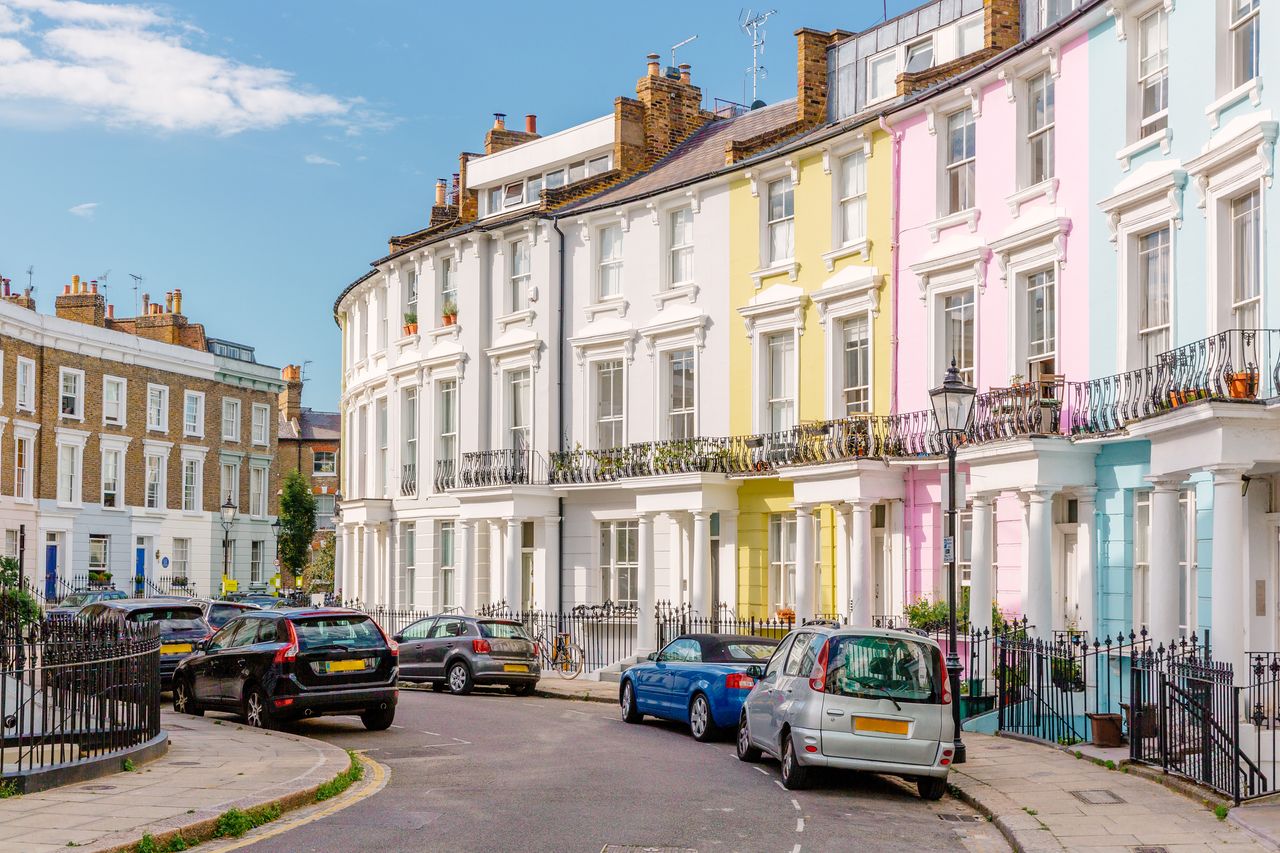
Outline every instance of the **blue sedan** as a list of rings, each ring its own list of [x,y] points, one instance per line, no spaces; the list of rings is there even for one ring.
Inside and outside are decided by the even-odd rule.
[[[770,638],[716,634],[688,634],[676,638],[658,653],[651,654],[648,661],[627,669],[621,679],[619,697],[624,721],[637,724],[646,715],[688,723],[695,739],[705,742],[714,739],[722,729],[736,725],[744,700],[756,682],[748,667],[763,667],[779,642]]]

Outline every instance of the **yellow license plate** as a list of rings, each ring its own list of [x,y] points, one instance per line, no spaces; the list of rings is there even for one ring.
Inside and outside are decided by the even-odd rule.
[[[528,665],[520,664],[506,664],[504,667],[504,671],[509,672],[521,672],[526,673],[530,671]]]
[[[160,651],[161,655],[184,653],[190,653],[193,649],[193,644],[189,643],[173,643],[169,644],[161,644]]]
[[[907,736],[910,725],[904,720],[893,720],[880,718],[860,717],[853,717],[853,727],[855,732],[871,732]]]
[[[326,672],[340,672],[364,670],[366,667],[364,659],[356,659],[352,660],[329,661],[326,665]]]

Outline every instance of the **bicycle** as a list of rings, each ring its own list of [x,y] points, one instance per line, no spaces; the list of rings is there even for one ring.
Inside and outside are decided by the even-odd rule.
[[[572,640],[569,632],[557,632],[554,636],[554,642],[549,643],[544,634],[540,631],[534,640],[541,660],[543,672],[554,671],[563,678],[574,679],[583,672],[585,664],[585,654],[582,648]]]

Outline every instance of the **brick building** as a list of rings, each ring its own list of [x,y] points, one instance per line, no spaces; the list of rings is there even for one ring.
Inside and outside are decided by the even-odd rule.
[[[182,291],[167,293],[163,305],[144,295],[141,316],[118,319],[95,282],[81,282],[77,275],[55,300],[55,315],[38,314],[33,298],[0,290],[0,529],[5,553],[17,555],[21,530],[25,535],[24,572],[47,598],[88,584],[90,572],[108,574],[115,588],[152,595],[176,585],[205,595],[221,586],[224,534],[218,509],[229,499],[237,510],[227,538],[230,575],[244,588],[265,583],[273,572],[274,540],[270,527],[277,505],[275,402],[283,386],[275,369],[255,363],[252,348],[210,338],[182,313]]]
[[[278,398],[278,446],[275,477],[280,484],[291,470],[298,469],[307,480],[316,499],[316,519],[317,539],[334,528],[333,517],[338,486],[340,426],[340,414],[335,412],[319,412],[301,405],[303,384],[300,365],[286,365],[280,372],[285,385]]]

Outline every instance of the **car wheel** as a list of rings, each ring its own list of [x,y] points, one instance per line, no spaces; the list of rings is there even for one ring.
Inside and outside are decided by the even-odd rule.
[[[243,715],[247,724],[252,727],[267,729],[275,728],[275,722],[272,716],[268,699],[259,687],[253,686],[245,694]]]
[[[366,729],[372,731],[379,731],[388,729],[393,723],[395,716],[395,705],[382,709],[370,709],[359,715]]]
[[[783,786],[790,790],[796,790],[806,788],[809,782],[809,770],[798,763],[792,736],[789,732],[782,746],[781,769]]]
[[[939,801],[946,792],[947,788],[946,780],[933,777],[918,777],[916,781],[919,795],[922,799],[929,801]]]
[[[633,685],[631,681],[626,681],[623,686],[620,698],[620,703],[623,722],[634,724],[641,722],[644,715],[636,709],[634,690]]]
[[[534,693],[536,686],[536,682],[520,682],[509,686],[512,693],[518,696],[529,696]]]
[[[449,691],[456,695],[465,695],[471,693],[474,686],[472,675],[466,664],[459,661],[451,665],[448,671],[447,682]]]
[[[697,693],[690,704],[689,715],[691,733],[698,742],[708,742],[716,739],[719,732],[712,715],[708,700],[704,694]]]
[[[180,680],[175,683],[173,690],[173,709],[176,713],[187,714],[195,716],[203,716],[204,710],[197,705],[193,697],[189,683],[184,680]]]
[[[760,749],[751,744],[746,715],[743,711],[737,730],[737,757],[742,761],[752,763],[758,762],[762,754]]]

